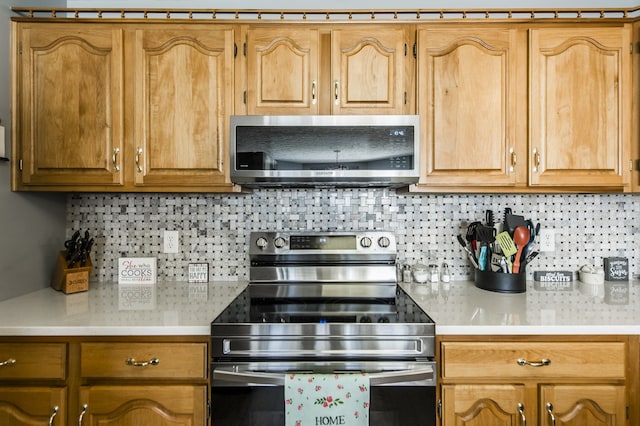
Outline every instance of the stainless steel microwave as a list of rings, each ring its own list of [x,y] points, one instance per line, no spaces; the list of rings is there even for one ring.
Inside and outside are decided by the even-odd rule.
[[[231,116],[231,178],[234,183],[249,187],[396,187],[417,183],[419,175],[419,117],[414,115],[377,115],[305,116]]]

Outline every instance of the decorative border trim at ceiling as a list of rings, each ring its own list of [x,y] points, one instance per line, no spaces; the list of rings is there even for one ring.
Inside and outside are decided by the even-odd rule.
[[[56,8],[12,7],[12,11],[22,17],[32,19],[133,19],[178,20],[194,20],[192,19],[223,21],[257,20],[318,21],[410,21],[487,19],[526,20],[552,20],[617,19],[628,19],[640,16],[640,5],[632,8],[564,8],[516,9],[493,8],[485,9],[390,9],[368,10],[362,9],[352,10],[288,9],[284,10],[272,9],[161,9],[154,8],[142,9],[133,8],[127,9],[105,8],[101,9],[89,8]]]

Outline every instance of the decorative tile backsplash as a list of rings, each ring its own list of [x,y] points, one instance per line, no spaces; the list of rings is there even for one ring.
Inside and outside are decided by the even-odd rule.
[[[397,236],[400,262],[412,264],[436,259],[440,265],[447,262],[453,280],[472,279],[472,268],[456,238],[457,234],[465,235],[467,223],[485,218],[485,210],[492,209],[499,219],[505,207],[555,230],[556,252],[543,252],[532,262],[527,272],[530,278],[535,270],[575,270],[587,263],[601,266],[603,257],[628,257],[631,277],[640,275],[640,194],[449,195],[399,194],[390,189],[284,189],[280,190],[257,190],[250,194],[75,194],[69,196],[67,212],[67,236],[78,230],[88,230],[95,238],[92,280],[116,281],[118,257],[157,257],[158,279],[186,281],[188,264],[192,262],[209,262],[211,280],[246,280],[248,276],[247,246],[250,230],[344,230],[381,229],[393,231]],[[179,230],[179,254],[162,254],[164,230]]]

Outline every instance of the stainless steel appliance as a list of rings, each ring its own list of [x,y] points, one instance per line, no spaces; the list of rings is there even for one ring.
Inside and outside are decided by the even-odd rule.
[[[392,232],[253,232],[250,237],[250,285],[212,323],[212,363],[211,367],[213,424],[217,426],[234,425],[280,426],[284,424],[284,376],[290,372],[368,372],[371,380],[370,425],[398,426],[435,424],[435,396],[436,368],[434,358],[435,323],[396,283],[396,241]]]
[[[406,186],[417,182],[419,175],[419,116],[402,115],[364,116],[231,116],[231,178],[233,182],[249,187],[297,187],[304,186],[359,187],[363,186],[386,187]]]

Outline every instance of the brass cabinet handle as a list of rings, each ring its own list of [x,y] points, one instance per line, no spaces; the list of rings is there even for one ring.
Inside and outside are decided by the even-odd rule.
[[[120,152],[120,147],[119,149],[118,147],[114,149],[112,156],[112,162],[115,173],[120,171],[120,167],[117,163],[117,156]]]
[[[533,169],[534,173],[537,173],[539,170],[540,163],[541,161],[540,154],[537,148],[534,148],[533,150],[534,162]]]
[[[0,363],[0,367],[9,366],[13,365],[17,362],[16,359],[10,358],[5,361],[1,362]]]
[[[337,106],[339,103],[339,82],[340,81],[336,80],[334,82],[334,102]]]
[[[509,151],[510,153],[511,161],[510,168],[510,172],[513,172],[515,169],[516,164],[517,166],[517,155],[513,147],[511,147]]]
[[[524,406],[522,403],[518,403],[517,407],[519,412],[521,416],[521,426],[526,426],[526,417],[524,413]]]
[[[517,364],[521,366],[543,367],[546,366],[550,365],[551,362],[550,359],[544,358],[539,361],[527,361],[526,359],[520,358],[517,360]]]
[[[316,81],[314,80],[312,80],[311,85],[311,102],[312,104],[316,104],[317,101],[316,96]]]
[[[555,426],[555,417],[552,411],[553,411],[553,406],[552,404],[548,402],[546,405],[546,408],[550,418],[551,424],[551,426]]]
[[[81,426],[82,426],[83,422],[83,418],[86,413],[88,409],[88,405],[86,404],[85,403],[82,407],[81,413],[80,413],[78,425]]]
[[[138,361],[137,362],[135,358],[129,358],[124,362],[128,365],[136,367],[154,366],[159,364],[160,360],[157,358],[153,358],[148,361]]]
[[[135,162],[137,169],[138,172],[142,172],[142,168],[140,164],[140,156],[142,155],[143,151],[141,147],[138,147],[136,151],[135,160]]]
[[[53,426],[54,424],[55,417],[57,416],[59,408],[58,406],[54,406],[52,410],[52,413],[49,419],[48,426]]]

